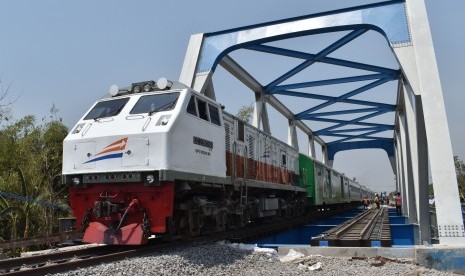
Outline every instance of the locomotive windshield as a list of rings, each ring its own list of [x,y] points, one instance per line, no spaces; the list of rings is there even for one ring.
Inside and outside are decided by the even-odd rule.
[[[141,97],[130,112],[130,114],[134,114],[147,113],[150,115],[156,112],[172,110],[175,106],[180,93],[165,93],[163,94],[155,94],[143,96]]]
[[[95,120],[99,118],[109,117],[117,115],[123,108],[127,102],[128,102],[129,98],[119,98],[121,99],[117,99],[108,101],[104,101],[97,103],[94,107],[87,115],[84,119],[84,120],[88,120],[93,119]]]

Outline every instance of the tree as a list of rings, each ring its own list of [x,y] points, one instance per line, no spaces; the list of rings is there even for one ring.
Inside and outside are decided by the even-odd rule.
[[[458,156],[454,156],[454,160],[457,178],[458,186],[461,199],[463,202],[465,199],[465,164]]]
[[[7,85],[6,87],[2,84],[2,80],[0,78],[0,126],[4,121],[8,121],[11,120],[11,106],[15,100],[8,98],[8,96],[11,86],[11,84]]]
[[[243,106],[241,107],[236,115],[238,118],[248,123],[249,123],[250,119],[253,117],[254,107],[253,103],[248,106]]]
[[[465,164],[458,156],[454,156],[454,161],[458,186],[459,192],[460,197],[462,202],[465,201]],[[428,192],[430,196],[434,195],[433,185],[429,183],[429,187]]]
[[[46,196],[44,199],[51,203],[64,204],[68,201],[68,191],[66,187],[62,185],[61,179],[62,167],[62,143],[68,132],[68,130],[61,122],[56,120],[47,124],[43,129],[42,143],[43,149],[41,156],[43,177],[43,185],[46,191]],[[47,232],[52,234],[55,220],[48,220],[46,223]],[[54,218],[54,210],[50,208],[45,208],[44,211],[48,212],[47,218],[51,219]]]
[[[0,190],[26,198],[32,201],[23,201],[2,197],[0,201],[0,222],[5,226],[0,229],[0,239],[26,238],[31,235],[50,234],[57,226],[57,216],[66,215],[46,206],[41,206],[33,202],[44,201],[58,205],[66,204],[67,198],[67,191],[61,186],[62,142],[68,131],[66,127],[59,121],[54,120],[37,125],[33,116],[27,116],[17,121],[0,129],[0,186]]]

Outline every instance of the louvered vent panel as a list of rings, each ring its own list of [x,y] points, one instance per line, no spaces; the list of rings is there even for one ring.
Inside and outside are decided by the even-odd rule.
[[[227,172],[226,170],[226,175],[230,176],[231,175],[232,167],[231,147],[230,138],[230,128],[229,124],[225,122],[224,127],[225,125],[225,139],[226,157],[226,166]]]
[[[255,160],[255,139],[253,135],[249,135],[248,140],[248,169],[249,179],[255,179],[257,174],[257,168]]]

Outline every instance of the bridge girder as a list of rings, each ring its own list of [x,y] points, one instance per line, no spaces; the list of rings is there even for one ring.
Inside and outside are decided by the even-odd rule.
[[[218,63],[253,91],[256,99],[254,119],[254,125],[270,133],[267,111],[268,104],[289,120],[288,143],[298,148],[296,127],[303,131],[309,138],[308,154],[315,156],[314,141],[322,146],[324,163],[331,165],[337,151],[366,148],[380,148],[386,151],[396,175],[398,189],[405,195],[404,206],[410,221],[419,223],[419,242],[426,241],[430,242],[429,217],[426,213],[427,207],[428,168],[429,164],[435,195],[440,244],[465,244],[465,237],[447,121],[442,93],[424,0],[413,0],[405,1],[395,0],[266,23],[213,33],[192,35],[180,78],[181,82],[210,97],[215,98],[212,76]],[[400,69],[394,69],[329,57],[328,55],[361,36],[369,30],[382,34],[398,61]],[[301,59],[302,62],[267,84],[262,84],[231,58],[228,53],[241,49]],[[282,83],[315,63],[323,63],[368,71],[373,74],[289,84]],[[303,36],[345,31],[345,35],[316,54],[301,52],[265,45],[270,42]],[[352,97],[394,80],[399,80],[397,105],[359,100]],[[294,91],[295,89],[362,81],[372,81],[337,97]],[[318,99],[325,102],[302,111],[294,112],[274,96],[279,95]],[[370,118],[377,117],[388,112],[395,113],[395,125],[365,122]],[[319,111],[336,103],[354,104],[365,108],[323,112]],[[306,120],[333,123],[328,127],[314,131],[305,124]],[[357,113],[367,113],[351,120],[335,120],[328,116]],[[394,129],[392,139],[373,135]],[[341,139],[327,143],[319,136],[341,137]]]

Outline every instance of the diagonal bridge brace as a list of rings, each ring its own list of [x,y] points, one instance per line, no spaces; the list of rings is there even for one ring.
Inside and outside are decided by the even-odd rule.
[[[299,83],[282,85],[276,86],[267,90],[268,93],[271,93],[282,90],[294,89],[314,87],[330,85],[347,83],[356,82],[379,79],[388,78],[400,75],[400,72],[396,72],[397,74],[386,74],[388,73],[376,74],[364,75],[349,77],[340,78],[316,81]]]
[[[321,51],[313,58],[305,61],[286,73],[281,76],[267,85],[265,87],[265,91],[288,79],[306,68],[310,66],[322,58],[326,56],[335,51],[341,47],[365,33],[368,29],[359,29],[351,32],[329,46]]]
[[[390,110],[383,109],[360,117],[347,121],[342,121],[332,126],[316,131],[315,134],[319,135],[322,132],[329,131],[333,129],[338,128],[351,124],[358,123],[363,120],[377,116],[378,116],[385,113],[390,112]]]
[[[245,49],[266,53],[274,54],[288,57],[309,60],[313,60],[317,62],[350,68],[368,71],[387,74],[395,75],[399,75],[401,71],[393,69],[362,63],[329,57],[324,57],[317,59],[317,55],[293,50],[285,49],[267,45],[253,45],[246,48]]]
[[[337,100],[337,97],[321,95],[308,93],[299,92],[283,90],[279,90],[281,91],[275,91],[272,93],[268,93],[271,94],[276,94],[288,96],[292,96],[306,98],[321,100],[331,101],[332,100]],[[396,105],[387,104],[383,103],[367,101],[350,99],[339,99],[338,102],[345,103],[361,105],[378,107],[379,108],[394,108],[395,110]],[[306,116],[311,116],[311,114],[305,114],[301,116],[301,119],[305,119],[309,118]]]
[[[321,104],[314,107],[310,108],[295,115],[296,119],[302,119],[304,115],[323,108],[351,97],[361,93],[378,86],[394,79],[395,78],[383,78],[373,82],[356,89],[352,91],[347,93]]]

